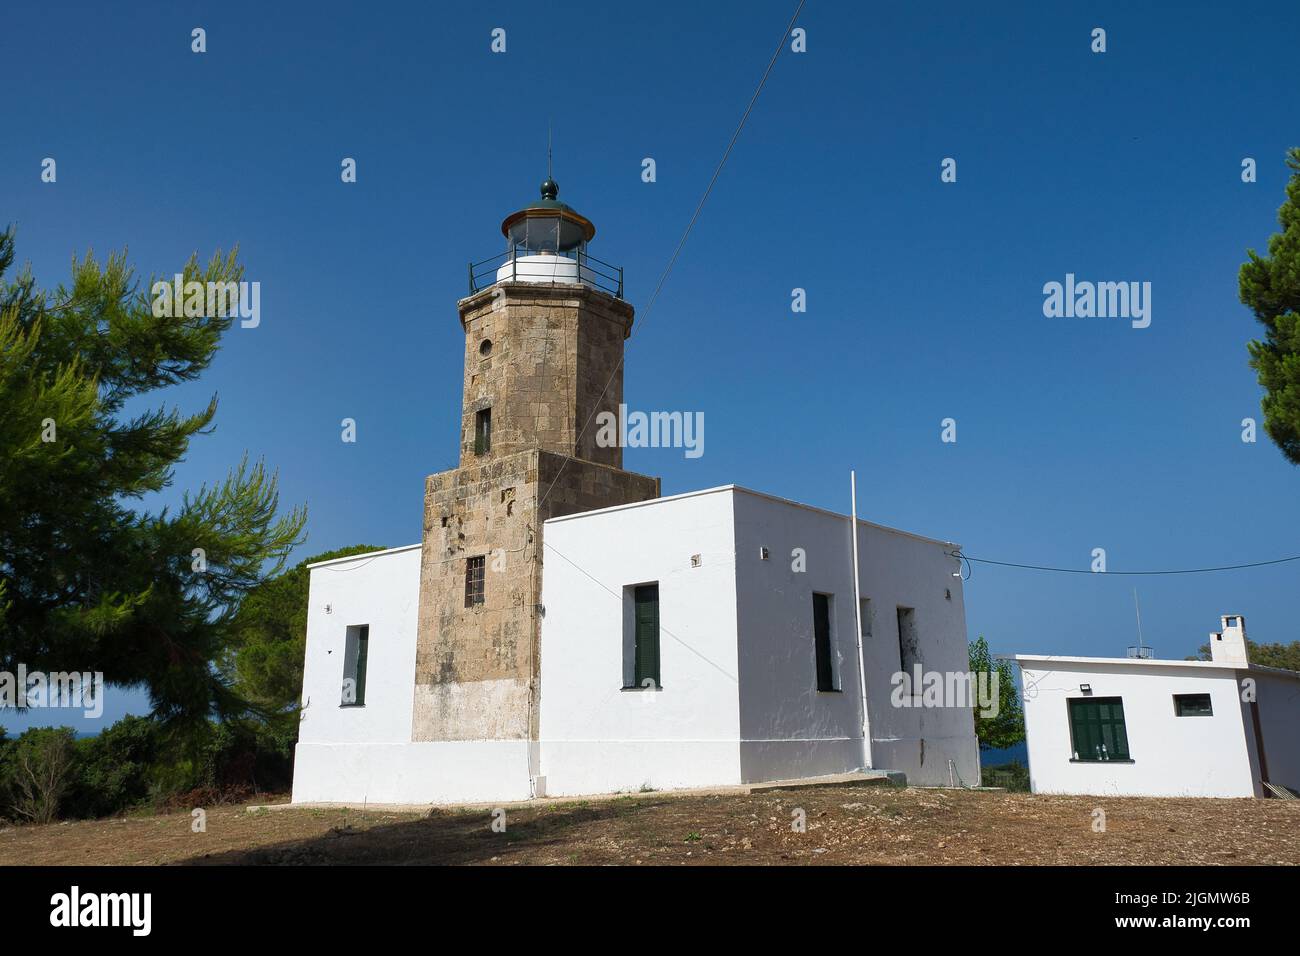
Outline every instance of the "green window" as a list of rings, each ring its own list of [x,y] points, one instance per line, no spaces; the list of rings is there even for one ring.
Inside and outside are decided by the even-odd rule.
[[[344,675],[341,706],[365,706],[365,690],[368,653],[368,625],[348,626],[346,634],[344,660]]]
[[[1177,716],[1181,717],[1188,716],[1213,716],[1210,694],[1184,694],[1182,695],[1174,695],[1175,711]]]
[[[474,448],[475,454],[480,456],[488,453],[491,448],[491,408],[486,408],[476,412],[475,425],[475,443]]]
[[[1130,760],[1123,709],[1122,697],[1108,698],[1077,698],[1068,700],[1069,714],[1073,745],[1073,759],[1083,761]]]
[[[634,687],[662,687],[660,672],[659,606],[658,584],[638,585],[634,590]]]
[[[831,597],[825,594],[813,593],[813,616],[817,687],[818,691],[836,691],[831,644],[831,617],[830,613]]]

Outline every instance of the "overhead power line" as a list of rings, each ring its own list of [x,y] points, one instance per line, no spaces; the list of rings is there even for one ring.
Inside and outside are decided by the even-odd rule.
[[[1239,564],[1213,567],[1151,570],[1115,571],[1117,570],[1095,571],[1089,569],[1056,567],[994,560],[970,556],[958,550],[949,553],[958,560],[1021,569],[1060,573],[1142,576],[1193,574],[1238,570],[1268,566],[1300,561],[1300,555],[1291,556],[1277,559]]]
[[[781,36],[753,93],[696,207],[654,288],[640,317],[639,326],[643,331],[662,290],[735,146],[738,139],[756,103],[807,0],[799,0],[793,15]],[[610,387],[623,368],[625,356],[624,350],[585,423],[577,435],[578,440],[585,433],[599,410]],[[541,503],[545,502],[569,463],[567,457],[542,496]]]

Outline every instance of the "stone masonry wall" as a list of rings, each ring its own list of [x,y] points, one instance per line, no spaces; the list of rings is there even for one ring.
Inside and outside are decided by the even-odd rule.
[[[426,486],[413,723],[413,740],[536,739],[536,679],[539,673],[537,613],[542,581],[542,523],[548,518],[658,497],[659,479],[537,449],[477,460],[461,468],[429,476]],[[485,558],[484,603],[465,607],[466,559],[481,555]],[[565,556],[580,564],[582,556]]]
[[[595,414],[602,410],[616,411],[622,396],[622,363],[624,342],[632,327],[632,306],[600,291],[577,285],[518,283],[499,283],[460,302],[461,321],[465,332],[465,371],[461,431],[461,465],[465,467],[481,456],[475,454],[475,424],[478,411],[491,407],[492,441],[487,457],[507,456],[533,447],[621,468],[622,453],[619,447],[597,447]]]

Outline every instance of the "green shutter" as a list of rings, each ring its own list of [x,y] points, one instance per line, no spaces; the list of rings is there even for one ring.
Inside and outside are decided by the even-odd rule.
[[[637,687],[643,687],[648,679],[656,687],[662,686],[660,678],[659,613],[658,584],[636,586],[634,594],[635,650],[635,669],[634,682]]]
[[[355,673],[356,705],[361,706],[365,704],[365,692],[368,649],[368,624],[361,627],[358,636],[358,641]]]
[[[1073,747],[1079,761],[1130,760],[1122,698],[1076,698],[1068,701]]]
[[[830,633],[830,597],[824,594],[814,593],[813,600],[817,690],[822,691],[831,691],[835,690],[831,656]]]

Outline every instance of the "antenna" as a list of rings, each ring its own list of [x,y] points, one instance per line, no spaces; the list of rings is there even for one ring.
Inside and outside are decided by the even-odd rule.
[[[1140,607],[1137,590],[1135,587],[1133,591],[1137,628],[1138,642],[1136,647],[1130,647],[1128,656],[1133,658],[1146,659],[1152,657],[1152,652],[1150,648],[1145,647],[1143,639],[1140,612]]]
[[[1140,649],[1143,645],[1143,641],[1141,625],[1140,609],[1137,590],[1135,587],[1133,592],[1134,596],[1136,618],[1138,637],[1138,645]]]
[[[548,117],[548,139],[547,162],[547,178],[552,179],[552,134],[551,121]]]

